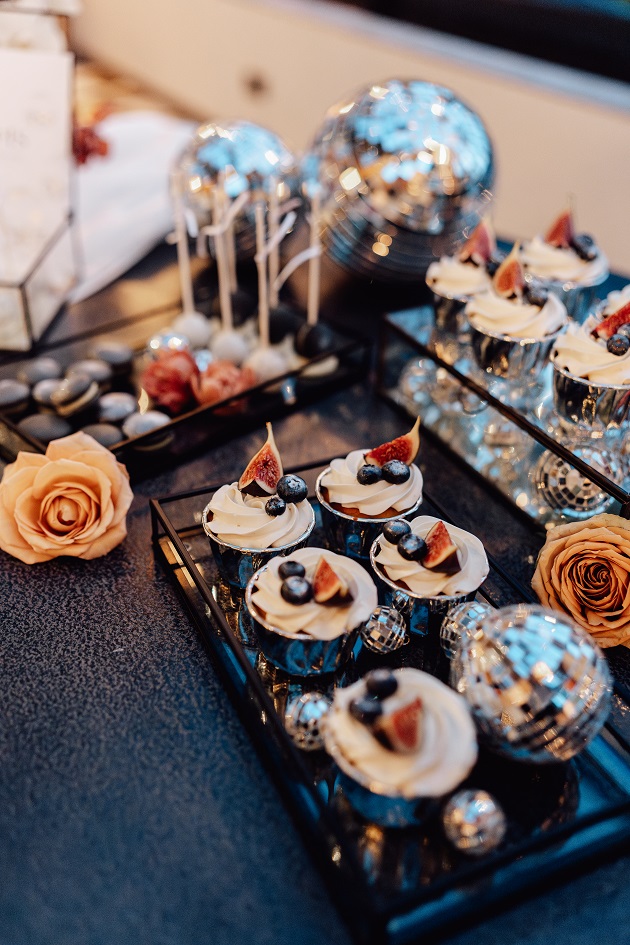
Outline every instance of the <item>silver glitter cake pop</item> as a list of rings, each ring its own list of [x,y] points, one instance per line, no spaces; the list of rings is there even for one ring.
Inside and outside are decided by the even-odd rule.
[[[322,692],[313,691],[302,694],[291,700],[287,706],[285,714],[285,728],[296,745],[301,749],[307,751],[317,750],[323,747],[323,738],[321,730],[321,722],[330,708],[331,702]]]
[[[506,830],[506,819],[503,810],[492,795],[482,790],[462,790],[455,793],[446,804],[443,814],[443,824],[445,833],[448,839],[458,850],[472,856],[482,856],[497,848],[503,840]]]
[[[471,637],[464,638],[451,666],[451,685],[465,697],[471,709],[480,734],[492,749],[508,757],[538,763],[569,760],[586,747],[604,725],[610,708],[612,690],[610,672],[605,657],[590,635],[563,614],[533,605],[519,605],[498,610],[482,620]]]

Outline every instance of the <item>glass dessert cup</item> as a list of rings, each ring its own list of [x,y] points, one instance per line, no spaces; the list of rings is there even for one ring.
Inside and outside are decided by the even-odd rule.
[[[604,438],[608,442],[613,443],[623,431],[628,431],[630,416],[630,385],[605,384],[571,374],[553,363],[553,402],[555,414],[563,431],[577,439],[583,440]]]
[[[422,502],[422,496],[408,509],[397,511],[394,515],[379,517],[353,516],[332,507],[324,496],[323,491],[322,480],[329,472],[331,467],[327,466],[319,475],[316,484],[316,495],[320,506],[323,530],[330,549],[340,554],[365,561],[369,559],[371,546],[387,521],[407,516],[417,511]]]
[[[524,273],[526,282],[536,282],[541,283],[557,298],[563,303],[569,316],[578,323],[583,322],[596,302],[597,297],[596,288],[606,281],[609,274],[607,270],[590,282],[581,283],[569,280],[552,280],[542,277],[536,277],[529,272]]]
[[[253,574],[272,558],[280,555],[285,556],[293,551],[306,545],[315,525],[315,516],[311,506],[311,519],[307,528],[297,540],[280,546],[263,549],[250,549],[221,541],[211,530],[211,519],[212,513],[208,504],[203,510],[201,522],[204,532],[209,540],[219,573],[223,581],[233,587],[245,589]]]

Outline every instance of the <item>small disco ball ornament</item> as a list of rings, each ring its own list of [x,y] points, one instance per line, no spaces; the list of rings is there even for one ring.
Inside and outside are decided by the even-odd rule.
[[[321,723],[331,707],[331,700],[320,692],[312,691],[303,694],[291,700],[287,706],[285,714],[285,728],[297,747],[306,751],[320,750],[323,746],[323,738],[321,728]]]
[[[146,348],[148,354],[155,358],[159,357],[161,353],[171,351],[182,351],[190,349],[190,342],[188,337],[179,332],[171,331],[164,331],[156,334],[151,337],[148,342]]]
[[[486,855],[496,849],[503,841],[506,830],[506,820],[504,812],[494,797],[485,790],[459,790],[449,800],[445,806],[442,819],[444,830],[447,838],[455,848],[462,852],[475,857]]]
[[[568,517],[578,519],[591,517],[604,511],[611,506],[614,500],[609,494],[560,457],[547,450],[541,455],[532,473],[532,478],[538,493],[551,509],[561,511]],[[587,445],[574,448],[574,454],[615,482],[622,479],[622,470],[620,464],[609,450]]]
[[[222,122],[208,122],[199,127],[177,162],[184,206],[193,214],[199,228],[212,223],[216,189],[222,186],[228,200],[233,201],[246,191],[250,194],[250,200],[234,222],[234,240],[238,259],[252,259],[255,252],[255,204],[261,201],[266,202],[275,186],[279,204],[297,192],[299,175],[297,159],[284,143],[274,132],[248,121],[233,120]]]
[[[383,606],[376,608],[370,617],[362,627],[360,633],[362,640],[366,647],[374,652],[384,654],[393,652],[403,646],[408,640],[404,617],[397,610]]]
[[[440,639],[443,651],[448,658],[452,660],[459,648],[464,637],[472,635],[482,619],[492,613],[493,609],[489,604],[475,601],[461,603],[450,607],[440,629]]]
[[[481,736],[492,750],[513,759],[536,763],[567,761],[583,750],[602,728],[610,710],[612,688],[609,668],[603,653],[590,635],[563,614],[533,605],[517,605],[496,611],[482,620],[471,637],[465,637],[451,665],[451,685],[467,700]]]

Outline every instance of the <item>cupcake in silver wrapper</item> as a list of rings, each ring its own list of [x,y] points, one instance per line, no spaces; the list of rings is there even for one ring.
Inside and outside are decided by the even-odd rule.
[[[321,548],[310,547],[296,551],[286,559],[272,561],[260,568],[251,578],[245,591],[245,604],[254,627],[264,656],[276,666],[291,675],[308,676],[334,673],[348,658],[356,642],[360,628],[376,607],[376,589],[370,576],[359,564]],[[310,585],[310,593],[303,602],[294,602],[284,597],[283,586],[286,582],[280,569],[286,564],[290,566],[301,565],[302,574],[289,576],[289,582],[294,576]],[[316,598],[321,588],[319,575],[325,570],[325,577],[330,578],[329,567],[347,593],[335,592],[329,600],[319,602]]]
[[[533,382],[538,381],[541,372],[548,360],[550,351],[562,328],[541,340],[512,337],[508,334],[479,329],[471,320],[471,343],[477,365],[487,375],[511,382],[518,382],[518,389],[527,388]]]
[[[425,541],[429,550],[425,559],[429,565],[435,553],[433,548],[447,548],[447,539],[451,544],[450,559],[442,564],[437,564],[436,569],[425,567],[420,556],[414,560],[403,556],[400,543],[394,545],[383,533],[374,543],[370,552],[370,561],[377,585],[380,604],[394,608],[405,618],[410,632],[439,641],[442,624],[451,607],[473,600],[479,587],[487,577],[489,566],[483,545],[477,537],[466,531],[451,525],[447,526],[440,520],[430,516],[419,516],[410,522],[410,536]],[[438,567],[459,568],[453,572],[439,571]]]
[[[597,289],[608,277],[608,270],[597,281],[590,285],[581,285],[569,281],[563,282],[545,281],[545,285],[564,305],[570,318],[579,323],[584,321],[598,299]]]
[[[466,230],[467,240],[456,256],[444,256],[430,264],[426,277],[426,282],[432,293],[436,328],[455,334],[459,334],[467,327],[467,320],[464,312],[467,302],[475,296],[490,289],[491,279],[487,266],[497,257],[497,246],[493,231],[488,221],[484,219],[470,233]]]
[[[470,713],[460,697],[436,678],[416,669],[405,668],[389,673],[383,670],[374,671],[350,686],[335,690],[333,703],[323,723],[324,746],[340,770],[335,784],[363,819],[385,827],[402,828],[421,823],[435,810],[440,798],[454,790],[468,775],[477,758],[476,736]],[[391,683],[380,696],[369,693],[370,682],[377,675]],[[406,723],[404,741],[396,735],[397,720],[404,718]],[[363,715],[362,705],[366,701],[370,714],[377,701],[377,717]]]

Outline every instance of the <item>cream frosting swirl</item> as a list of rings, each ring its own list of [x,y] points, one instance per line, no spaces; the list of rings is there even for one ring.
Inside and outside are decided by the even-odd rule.
[[[550,294],[542,308],[518,298],[506,299],[493,292],[487,292],[476,297],[467,303],[465,312],[474,328],[494,335],[538,341],[560,330],[566,323],[568,318],[565,306],[556,296]]]
[[[598,384],[620,386],[630,384],[630,351],[618,357],[607,350],[606,340],[594,337],[591,333],[600,321],[595,315],[590,315],[582,325],[571,322],[565,331],[556,339],[550,358],[554,366],[576,377],[582,378]]]
[[[390,581],[402,586],[415,597],[422,598],[436,597],[440,595],[451,596],[471,593],[477,590],[489,573],[489,565],[482,542],[474,535],[460,528],[449,524],[447,528],[453,542],[457,547],[461,570],[454,574],[441,573],[424,567],[420,561],[408,561],[400,555],[395,544],[390,543],[382,533],[375,543],[378,549],[375,559],[376,567],[381,569]],[[409,523],[413,534],[424,539],[430,530],[440,519],[424,515],[415,518]]]
[[[606,256],[598,249],[596,258],[590,261],[581,259],[572,247],[556,247],[545,242],[541,236],[537,235],[522,247],[520,257],[526,271],[539,278],[547,281],[570,282],[584,286],[596,285],[608,275],[608,262]]]
[[[357,479],[357,470],[365,464],[365,450],[354,450],[349,453],[345,459],[334,459],[321,478],[320,486],[327,490],[328,502],[337,504],[347,508],[358,509],[360,515],[367,518],[380,516],[389,509],[393,509],[398,513],[403,513],[415,507],[422,500],[423,478],[420,469],[414,464],[410,464],[410,477],[406,482],[398,484],[390,483],[382,480],[364,486]]]
[[[479,266],[469,260],[464,262],[455,257],[442,256],[439,260],[432,262],[427,270],[426,279],[427,284],[436,294],[446,298],[455,299],[464,299],[489,289],[491,280],[484,266]]]
[[[618,311],[625,305],[630,303],[630,283],[623,287],[623,288],[609,292],[605,299],[601,310],[603,315],[607,316]]]
[[[259,550],[279,547],[296,542],[310,529],[314,521],[313,509],[306,499],[298,503],[287,503],[285,510],[280,516],[270,516],[265,510],[265,505],[270,496],[252,496],[240,491],[237,482],[220,487],[214,495],[208,506],[211,517],[208,523],[209,530],[221,541],[239,548]]]
[[[351,631],[367,620],[377,605],[377,591],[373,580],[364,568],[356,561],[321,548],[310,547],[297,550],[286,557],[276,557],[254,575],[251,584],[251,597],[248,593],[249,605],[255,617],[263,616],[263,622],[291,635],[302,633],[321,640],[331,640]],[[325,558],[335,572],[346,584],[352,598],[351,604],[320,604],[312,599],[305,604],[293,604],[285,601],[281,594],[282,580],[278,573],[279,566],[288,560],[297,561],[306,568],[306,579],[312,579],[320,557]]]
[[[348,687],[336,690],[332,707],[325,719],[324,728],[325,747],[346,774],[361,783],[369,782],[372,789],[381,794],[408,798],[439,797],[453,790],[466,778],[478,758],[475,728],[467,704],[461,696],[434,677],[416,669],[404,668],[395,671],[400,695],[410,701],[419,695],[423,702],[423,738],[418,751],[410,754],[392,751],[381,745],[366,726],[355,719],[349,712],[350,701],[365,694],[365,682],[360,680]]]

